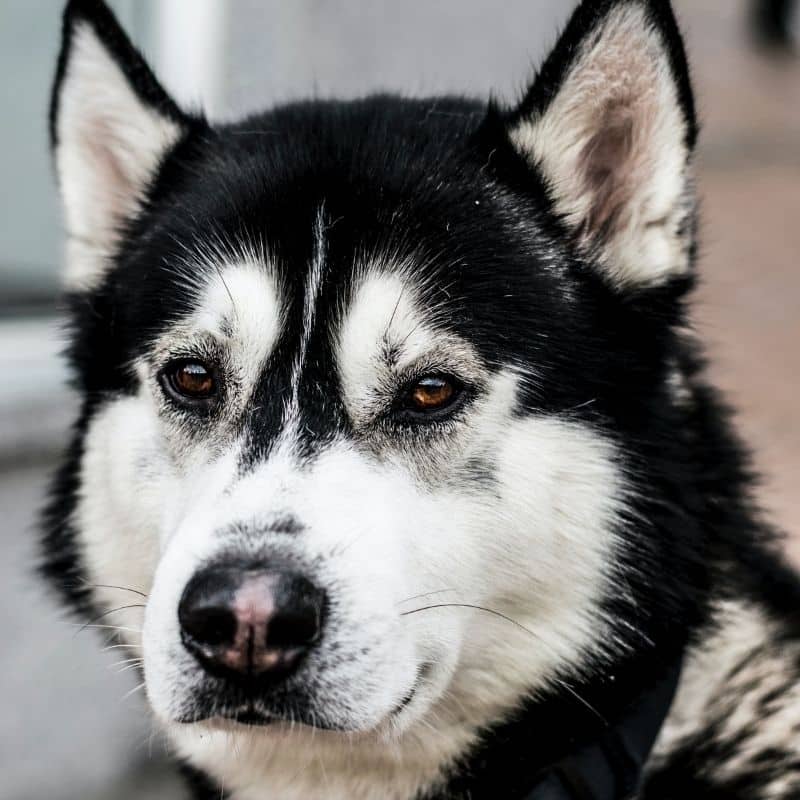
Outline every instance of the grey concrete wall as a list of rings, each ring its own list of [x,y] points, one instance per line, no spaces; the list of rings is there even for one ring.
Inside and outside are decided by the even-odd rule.
[[[17,285],[24,284],[34,288],[53,285],[61,251],[61,220],[48,153],[47,110],[60,34],[61,3],[53,0],[1,0],[0,5],[0,291],[7,290],[10,281]],[[133,0],[112,0],[112,5],[137,36],[147,29],[141,24]]]

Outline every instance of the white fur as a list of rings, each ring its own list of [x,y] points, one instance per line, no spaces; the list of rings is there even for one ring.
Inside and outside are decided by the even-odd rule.
[[[657,30],[647,20],[643,4],[629,3],[613,10],[584,45],[554,99],[542,116],[523,120],[510,133],[513,143],[543,171],[554,197],[557,212],[578,231],[590,216],[598,196],[587,175],[587,149],[602,131],[610,114],[631,124],[632,140],[627,160],[615,165],[615,179],[621,182],[626,205],[610,237],[600,244],[584,236],[582,244],[599,255],[603,267],[612,281],[620,286],[657,285],[669,278],[685,274],[689,267],[687,242],[678,230],[685,219],[689,182],[687,174],[689,157],[685,143],[686,124],[680,110],[675,83],[670,71],[666,48]]]
[[[240,381],[244,387],[252,388],[276,342],[282,326],[284,311],[280,288],[268,258],[245,254],[239,262],[218,265],[214,268],[205,267],[207,276],[197,301],[197,309],[180,329],[189,342],[194,338],[208,336],[228,347],[230,360],[239,367]],[[169,346],[175,346],[174,330],[170,335]]]
[[[726,601],[719,604],[714,615],[715,631],[693,651],[685,667],[676,699],[667,722],[660,735],[655,752],[655,765],[697,731],[707,727],[714,732],[725,754],[720,762],[713,764],[713,777],[720,781],[761,772],[758,759],[764,752],[787,750],[788,759],[797,758],[800,748],[796,733],[800,717],[800,686],[794,678],[800,648],[790,642],[780,646],[780,631],[761,609],[747,602]],[[794,779],[787,766],[787,777],[764,785],[756,799],[786,798],[787,788]],[[778,695],[769,706],[763,698],[776,691]],[[718,727],[711,724],[715,720],[719,721]]]
[[[159,557],[158,539],[164,511],[164,497],[168,496],[175,480],[157,434],[157,419],[154,407],[145,398],[131,397],[111,401],[93,420],[85,440],[80,479],[80,494],[73,521],[78,532],[89,584],[101,587],[94,590],[99,605],[107,609],[146,602],[137,593],[148,594]],[[123,628],[119,632],[123,640],[137,646],[141,644],[142,609],[130,608],[108,614],[100,623]]]
[[[74,30],[67,70],[58,99],[56,165],[64,206],[68,240],[65,281],[68,288],[79,290],[95,287],[107,269],[109,257],[113,252],[120,226],[137,211],[145,186],[152,177],[163,155],[181,136],[180,126],[142,102],[133,91],[124,74],[100,41],[90,23],[79,22]]]
[[[324,209],[320,207],[312,234],[313,238],[313,254],[305,289],[301,338],[292,371],[291,382],[291,393],[284,409],[284,429],[283,446],[292,447],[292,441],[296,437],[299,414],[299,391],[306,361],[311,337],[313,333],[326,265],[327,248]]]

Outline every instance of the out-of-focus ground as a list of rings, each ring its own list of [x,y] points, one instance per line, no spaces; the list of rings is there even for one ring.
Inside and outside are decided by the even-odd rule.
[[[699,184],[704,206],[702,276],[695,316],[697,329],[709,345],[712,376],[739,410],[740,430],[755,451],[756,463],[766,478],[760,497],[774,520],[791,534],[789,549],[800,563],[800,414],[796,399],[800,393],[800,62],[775,59],[753,50],[744,31],[744,3],[731,0],[675,0],[687,35],[704,126],[699,164]],[[97,637],[90,631],[77,632],[30,574],[34,556],[34,513],[41,500],[46,473],[53,467],[48,457],[0,458],[3,557],[0,561],[0,615],[5,641],[0,651],[0,800],[127,800],[135,798],[173,799],[180,796],[174,776],[165,765],[158,738],[151,739],[140,692],[125,697],[139,682],[131,671],[117,674],[120,651],[101,652]],[[507,15],[497,23],[498,47],[486,49],[487,70],[511,87],[516,79],[506,62],[541,57],[541,44],[567,15],[565,0],[516,0],[503,7]],[[496,27],[469,20],[481,2],[459,0],[460,24],[477,39],[491,36]],[[442,71],[458,87],[459,42],[445,47]],[[364,73],[357,54],[374,45],[354,43],[345,55],[356,81]],[[308,29],[327,37],[327,58],[342,49],[317,17]],[[415,74],[411,54],[406,65],[395,65],[411,87],[431,76]],[[442,0],[425,7],[409,4],[409,15],[441,14]],[[325,13],[324,5],[303,4],[306,16]],[[519,50],[523,26],[530,25],[530,46]],[[409,22],[402,33],[405,47],[415,40]],[[15,423],[0,407],[0,426],[14,427]],[[16,352],[19,371],[28,365],[23,347]],[[45,378],[28,369],[26,375],[33,384]],[[489,53],[508,49],[488,64]],[[64,424],[48,417],[41,426]],[[315,42],[306,42],[306,51],[313,55]],[[380,20],[367,17],[362,28]],[[353,14],[357,1],[345,4]],[[369,36],[361,29],[353,38]],[[388,5],[394,16],[399,6]],[[26,413],[41,414],[31,406]]]

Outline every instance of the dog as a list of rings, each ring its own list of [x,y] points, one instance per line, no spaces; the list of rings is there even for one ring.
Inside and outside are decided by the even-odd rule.
[[[754,501],[752,471],[723,402],[705,380],[702,348],[688,327],[687,308],[696,276],[698,222],[693,165],[698,128],[683,39],[668,0],[583,0],[517,106],[454,97],[411,99],[390,95],[290,103],[227,125],[177,107],[100,0],[73,0],[67,5],[50,117],[53,153],[68,235],[65,278],[70,324],[69,358],[83,403],[43,519],[43,571],[82,620],[102,620],[139,662],[155,723],[166,733],[198,798],[370,800],[425,798],[786,800],[800,797],[800,584]]]

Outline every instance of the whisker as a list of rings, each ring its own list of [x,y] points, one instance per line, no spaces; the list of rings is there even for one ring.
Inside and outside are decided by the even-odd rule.
[[[451,588],[449,589],[442,589],[424,593],[419,594],[409,597],[397,602],[396,605],[400,605],[404,604],[413,600],[420,599],[432,596],[438,594],[456,591],[456,590]]]
[[[140,634],[142,633],[142,629],[133,628],[129,627],[112,625],[84,624],[75,632],[74,636],[76,636],[85,629],[91,628],[98,629],[104,629],[129,632]],[[125,647],[130,645],[121,645]]]
[[[138,595],[144,598],[148,598],[148,594],[136,589],[130,587],[108,584],[93,584],[86,582],[82,584],[89,588],[102,588],[115,589],[130,592]]]
[[[88,627],[93,626],[93,623],[113,613],[127,609],[138,608],[145,608],[145,604],[128,604],[130,605],[125,605],[112,609],[106,611],[85,623],[83,627]],[[79,633],[82,628],[77,632]]]
[[[146,686],[146,682],[144,681],[136,686],[124,695],[121,702],[123,702]]]
[[[392,313],[384,331],[383,339],[386,340],[402,300],[405,289],[404,285],[401,289],[397,300]]]
[[[596,716],[599,720],[605,724],[609,724],[604,716],[587,701],[566,682],[562,679],[554,678],[554,682],[568,692],[578,701]]]
[[[134,669],[141,668],[143,665],[143,661],[138,661],[140,662],[130,664],[114,671],[117,674],[121,674]]]
[[[440,603],[425,606],[401,613],[401,616],[406,616],[424,611],[442,608],[457,608],[477,610],[494,616],[508,622],[531,636],[544,646],[548,647],[547,642],[533,631],[511,617],[497,610],[475,604],[461,603]],[[606,724],[605,718],[563,679],[555,677],[551,679],[567,691]]]
[[[503,613],[496,610],[478,605],[465,603],[439,603],[425,606],[401,613],[401,616],[406,616],[424,611],[442,608],[459,608],[477,610],[500,618],[512,624],[538,640],[540,638],[536,633],[512,618]]]

